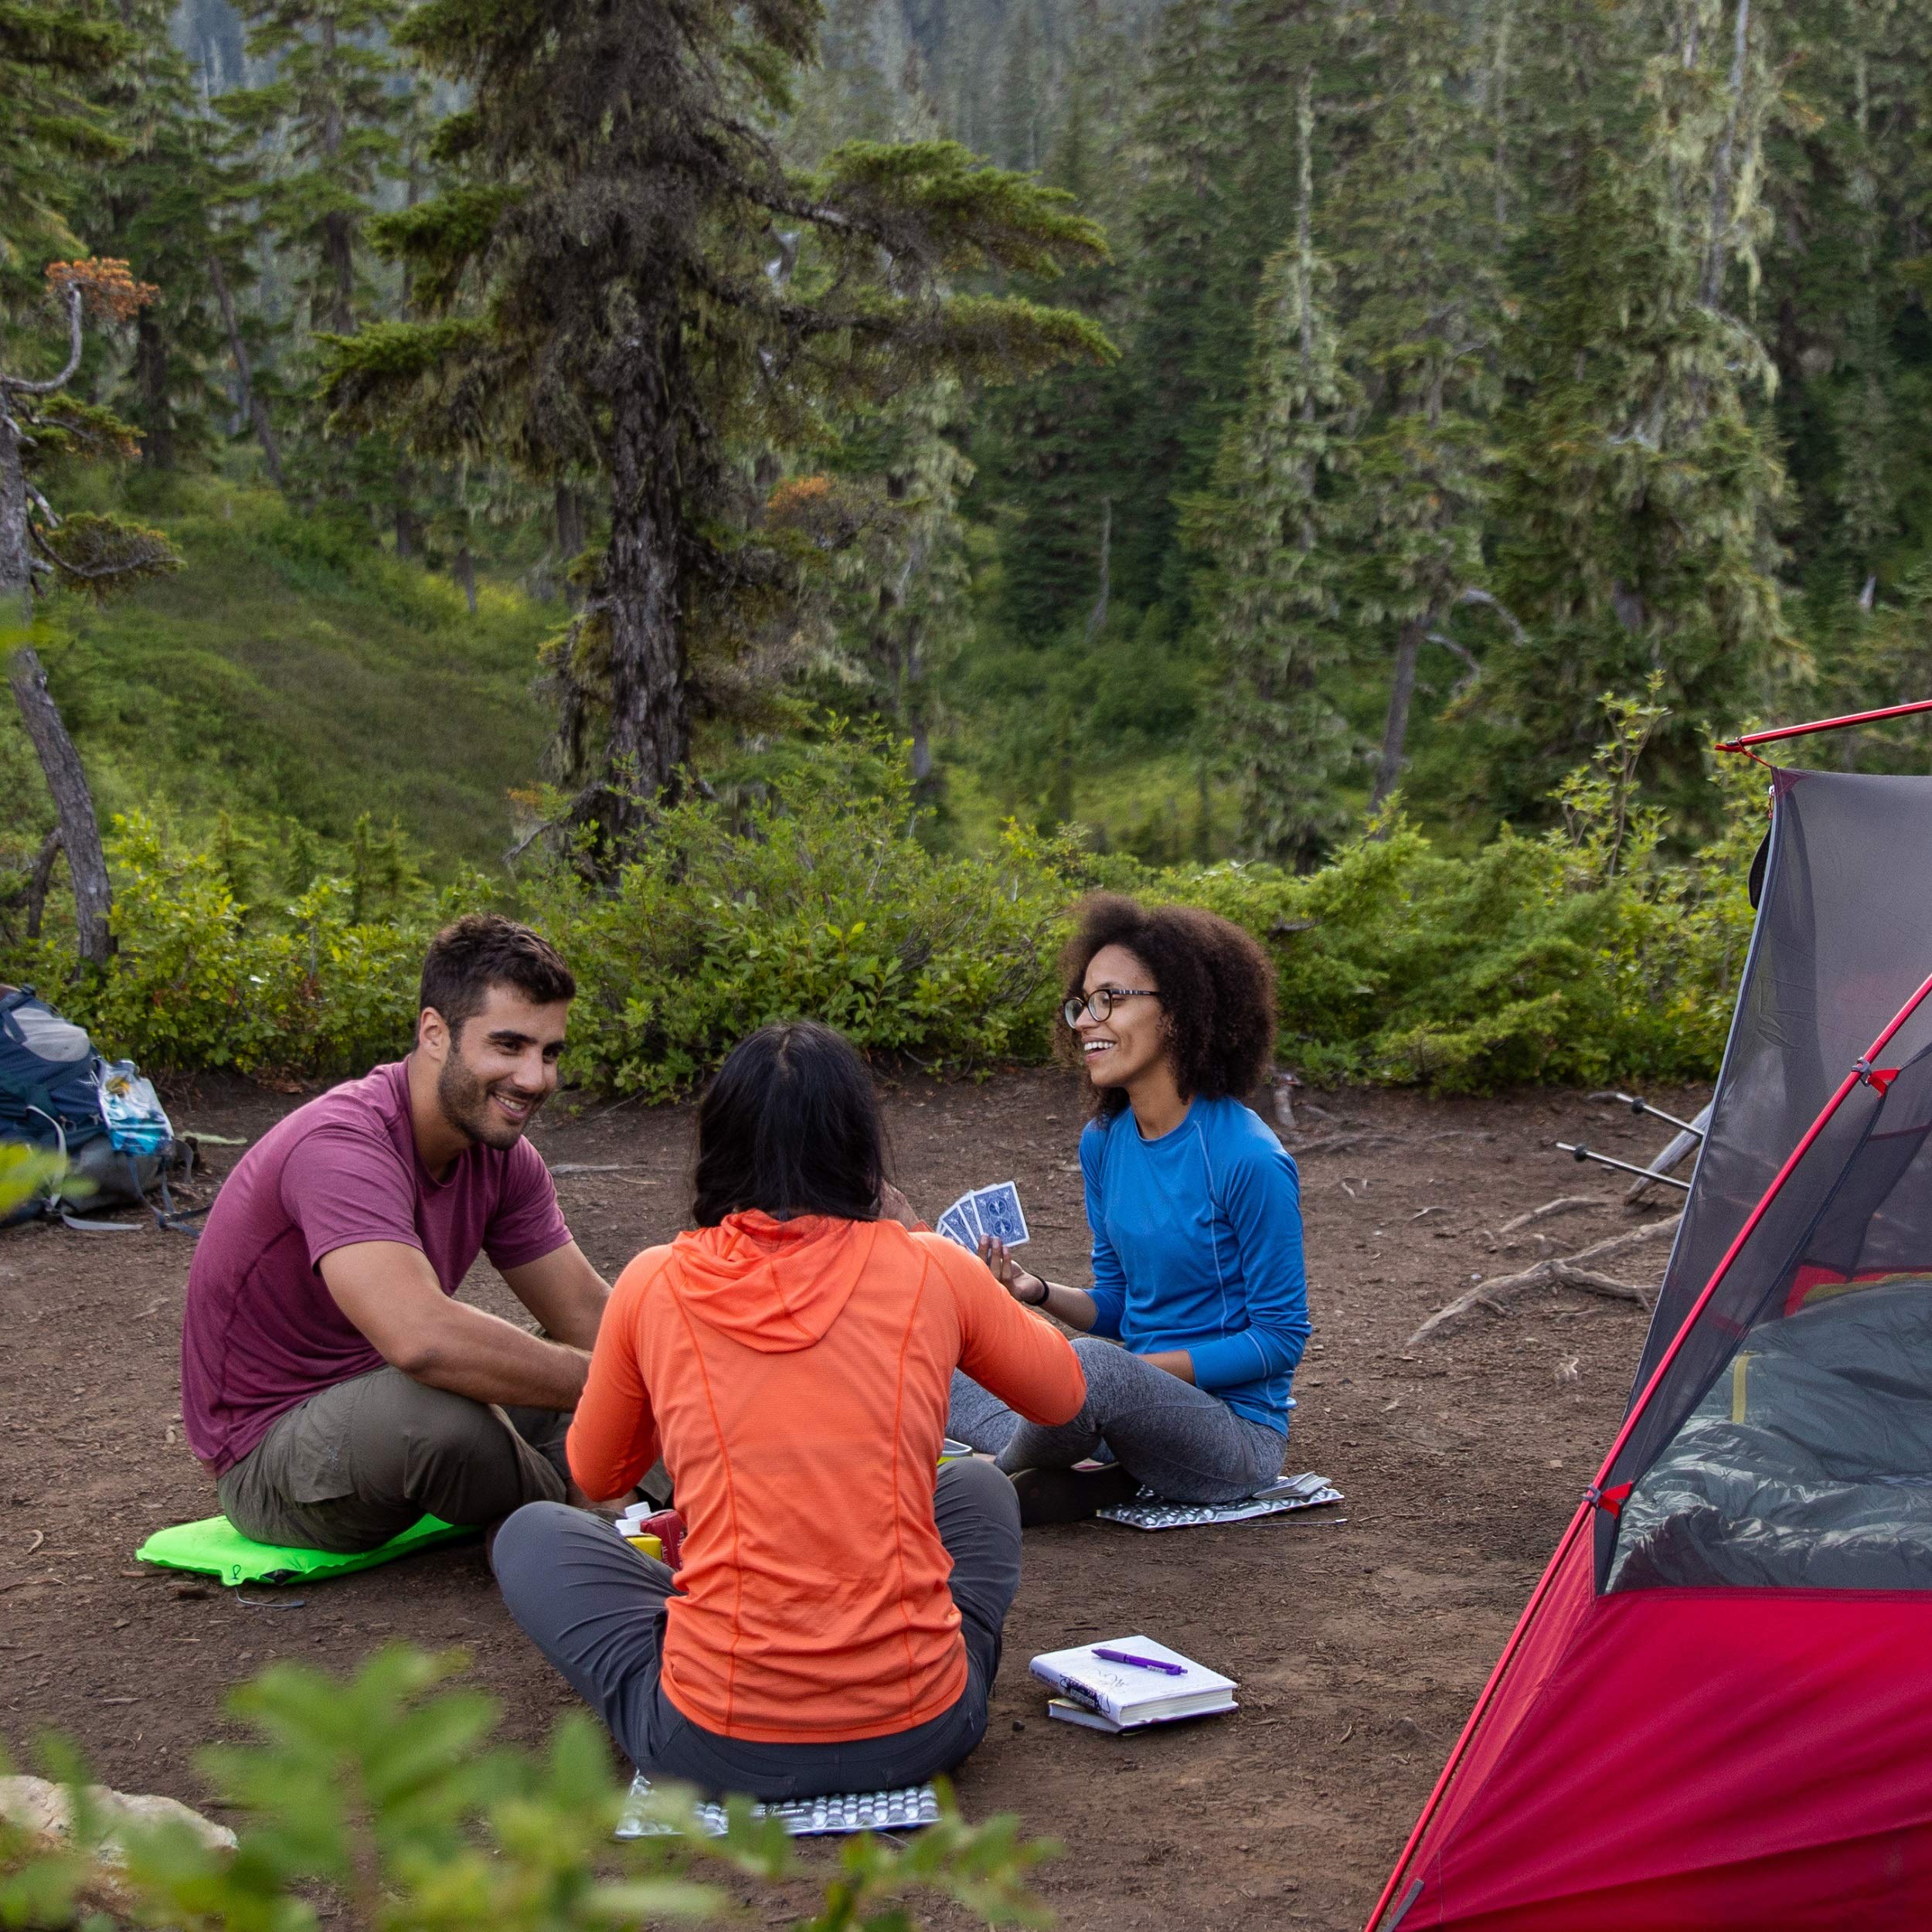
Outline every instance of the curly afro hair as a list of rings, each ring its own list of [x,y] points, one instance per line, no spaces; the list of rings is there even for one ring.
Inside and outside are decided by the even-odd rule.
[[[1086,971],[1096,954],[1107,946],[1122,947],[1144,964],[1157,982],[1177,1083],[1183,1098],[1247,1097],[1271,1070],[1275,1032],[1275,970],[1263,947],[1236,924],[1202,909],[1183,906],[1145,906],[1125,896],[1098,893],[1076,906],[1077,930],[1059,959],[1063,984],[1071,997],[1082,993]],[[1102,1117],[1118,1114],[1128,1103],[1122,1088],[1095,1088],[1094,1111]],[[1075,1037],[1062,1021],[1056,1025],[1061,1045],[1078,1061]]]

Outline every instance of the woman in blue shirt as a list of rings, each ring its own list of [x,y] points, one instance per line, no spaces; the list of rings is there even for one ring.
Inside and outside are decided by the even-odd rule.
[[[1273,968],[1260,947],[1237,926],[1206,911],[1100,895],[1087,900],[1062,964],[1069,994],[1062,1015],[1091,1086],[1094,1114],[1080,1141],[1094,1281],[1090,1291],[1055,1284],[1026,1272],[997,1241],[982,1242],[981,1253],[1011,1295],[1074,1328],[1089,1396],[1073,1421],[1053,1428],[1028,1423],[960,1374],[954,1376],[949,1434],[995,1454],[1019,1490],[1025,1522],[1073,1521],[1147,1487],[1180,1502],[1221,1503],[1247,1496],[1280,1475],[1287,1429],[1291,1379],[1310,1335],[1297,1169],[1271,1129],[1241,1101],[1270,1069],[1274,1038]],[[1098,1455],[1114,1466],[1087,1472],[1072,1465]]]

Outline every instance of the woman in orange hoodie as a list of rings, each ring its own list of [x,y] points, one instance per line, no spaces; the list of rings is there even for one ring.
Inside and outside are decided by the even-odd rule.
[[[1066,1422],[1086,1394],[1078,1360],[1059,1331],[1022,1311],[976,1259],[940,1237],[883,1216],[883,1127],[871,1080],[854,1049],[832,1029],[804,1022],[766,1026],[733,1052],[699,1107],[693,1231],[638,1256],[620,1277],[604,1317],[567,1447],[573,1478],[593,1497],[623,1493],[663,1454],[686,1526],[679,1573],[635,1550],[601,1519],[556,1503],[528,1505],[503,1523],[492,1560],[511,1613],[647,1773],[768,1800],[911,1786],[961,1761],[983,1736],[1004,1620],[1019,1581],[1019,1515],[1010,1481],[986,1461],[957,1461],[937,1471],[955,1366],[1034,1422]]]

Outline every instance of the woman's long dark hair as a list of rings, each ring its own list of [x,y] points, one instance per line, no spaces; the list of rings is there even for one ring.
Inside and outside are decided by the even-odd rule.
[[[872,1080],[861,1057],[841,1033],[818,1022],[801,1020],[767,1024],[736,1046],[709,1086],[699,1105],[692,1218],[698,1226],[716,1226],[731,1213],[760,1209],[777,1219],[815,1214],[855,1220],[876,1219],[884,1170],[884,1125]]]
[[[1076,907],[1076,933],[1059,959],[1063,983],[1070,995],[1080,995],[1086,971],[1097,953],[1111,945],[1131,953],[1155,976],[1176,1081],[1182,1098],[1247,1098],[1272,1065],[1275,1029],[1275,971],[1266,951],[1245,930],[1202,908],[1170,905],[1147,907],[1122,895],[1097,893]],[[1122,1088],[1092,1089],[1093,1111],[1102,1118],[1117,1114],[1129,1104]],[[1077,1062],[1077,1044],[1070,1030],[1060,1022],[1056,1029]]]

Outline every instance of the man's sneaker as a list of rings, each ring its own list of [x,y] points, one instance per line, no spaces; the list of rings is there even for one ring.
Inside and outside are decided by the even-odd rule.
[[[1012,1478],[1019,1502],[1022,1527],[1066,1523],[1090,1519],[1101,1509],[1131,1502],[1139,1495],[1141,1485],[1117,1464],[1089,1464],[1070,1468],[1023,1469]]]

